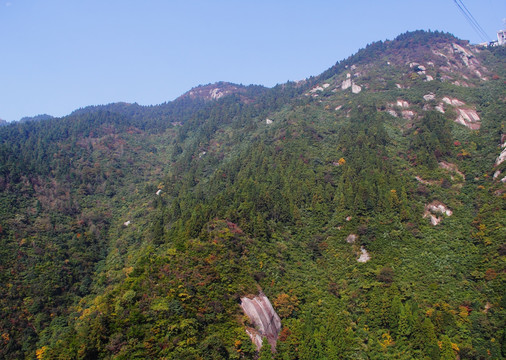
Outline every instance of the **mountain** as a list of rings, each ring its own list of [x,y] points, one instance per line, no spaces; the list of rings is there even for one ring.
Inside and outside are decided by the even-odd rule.
[[[505,174],[506,52],[504,47],[478,47],[445,33],[417,31],[371,44],[317,76],[268,88],[221,83],[198,86],[173,101],[154,106],[120,103],[82,108],[63,118],[12,124],[0,128],[0,357],[8,359],[30,358],[199,359],[425,359],[500,359],[506,355],[505,323]]]
[[[40,121],[48,120],[54,118],[53,116],[46,114],[41,114],[31,117],[24,117],[19,120],[21,122]]]

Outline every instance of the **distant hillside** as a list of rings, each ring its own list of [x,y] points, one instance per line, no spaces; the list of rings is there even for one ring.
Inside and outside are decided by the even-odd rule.
[[[24,122],[38,121],[42,121],[51,119],[55,118],[53,116],[46,114],[39,114],[39,115],[31,117],[24,117],[19,120],[19,122],[23,123]]]
[[[0,128],[0,285],[0,358],[83,359],[500,359],[506,356],[505,310],[506,134],[506,48],[482,48],[444,33],[418,31],[401,34],[395,40],[375,42],[317,76],[268,88],[220,82],[196,87],[173,101],[154,106],[120,103],[82,108],[65,117],[9,124]]]

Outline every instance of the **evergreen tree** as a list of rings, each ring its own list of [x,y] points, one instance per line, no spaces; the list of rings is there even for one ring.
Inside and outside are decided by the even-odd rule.
[[[443,335],[441,338],[442,345],[441,346],[441,350],[440,359],[443,360],[455,360],[455,354],[453,350],[451,341],[447,335]]]

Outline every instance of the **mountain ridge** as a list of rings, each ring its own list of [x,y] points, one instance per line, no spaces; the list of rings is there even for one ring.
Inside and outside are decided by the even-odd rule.
[[[0,289],[2,357],[9,358],[235,358],[416,358],[501,358],[504,354],[504,205],[503,162],[499,162],[504,130],[505,67],[502,50],[472,47],[447,34],[416,32],[404,34],[388,43],[374,43],[318,75],[297,83],[290,82],[270,88],[219,83],[199,86],[174,101],[152,107],[121,103],[79,111],[61,119],[10,125],[0,129],[0,277],[5,286]],[[245,330],[254,331],[254,322],[241,312],[241,297],[265,294],[282,321],[274,355],[267,346],[257,349]]]

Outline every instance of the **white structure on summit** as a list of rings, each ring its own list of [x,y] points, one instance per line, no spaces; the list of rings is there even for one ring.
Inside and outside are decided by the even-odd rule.
[[[500,45],[506,45],[506,30],[501,30],[497,32],[497,44]]]

